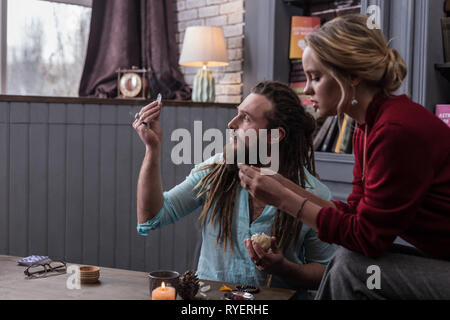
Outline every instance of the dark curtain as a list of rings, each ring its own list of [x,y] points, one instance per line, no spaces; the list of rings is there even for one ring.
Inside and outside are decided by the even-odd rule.
[[[130,68],[134,66],[151,69],[147,79],[149,84],[151,96],[155,97],[158,93],[162,94],[164,99],[190,100],[191,96],[191,90],[185,82],[178,65],[178,56],[174,28],[174,13],[172,0],[93,0],[90,32],[84,68],[79,89],[79,96],[92,96],[106,98],[117,97],[117,75],[116,71],[120,68]]]

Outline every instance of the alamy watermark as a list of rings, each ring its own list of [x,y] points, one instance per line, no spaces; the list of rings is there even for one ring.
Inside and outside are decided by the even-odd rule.
[[[372,30],[375,29],[380,29],[381,23],[381,10],[379,6],[377,5],[371,5],[367,7],[366,12],[369,16],[367,20],[367,27]]]
[[[367,269],[367,274],[371,274],[368,278],[366,282],[366,285],[369,290],[373,290],[375,289],[380,290],[381,288],[381,270],[379,266],[377,265],[370,265]]]
[[[75,290],[73,289],[79,290],[81,289],[80,270],[80,266],[76,265],[70,265],[67,269],[67,274],[71,274],[66,281],[66,288],[70,290]]]
[[[171,160],[175,165],[184,164],[192,164],[192,159],[194,164],[198,164],[221,152],[225,149],[225,160],[226,164],[231,164],[244,163],[252,165],[259,164],[269,170],[261,170],[261,174],[266,175],[271,175],[277,173],[279,168],[279,145],[280,129],[252,129],[242,130],[226,129],[226,136],[230,141],[226,143],[222,131],[215,128],[208,129],[203,132],[203,128],[202,121],[194,121],[193,137],[187,129],[181,128],[174,130],[171,135],[171,141],[179,142],[172,148],[171,155]],[[211,142],[205,147],[202,151],[203,142]],[[192,145],[193,147],[193,158],[192,155]]]

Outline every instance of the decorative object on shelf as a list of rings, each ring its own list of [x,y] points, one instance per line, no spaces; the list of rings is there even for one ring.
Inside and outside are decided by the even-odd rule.
[[[196,102],[215,102],[215,81],[211,71],[208,67],[220,67],[228,65],[227,53],[225,40],[222,28],[218,27],[204,26],[193,26],[186,29],[183,45],[179,61],[179,65],[193,67],[202,67],[197,73],[194,79],[192,94],[192,100]]]
[[[200,287],[199,282],[199,280],[194,271],[190,270],[188,270],[182,275],[180,279],[178,288],[178,292],[183,300],[190,300],[194,299],[194,298],[198,292]]]
[[[337,116],[333,116],[333,119],[331,123],[330,127],[324,140],[321,149],[322,152],[332,152],[333,148],[333,145],[338,132],[338,120]]]
[[[150,69],[140,69],[134,65],[131,69],[121,69],[121,68],[117,70],[118,80],[117,89],[118,87],[118,98],[133,99],[146,99],[150,97],[149,88],[147,82],[147,75],[150,71]]]

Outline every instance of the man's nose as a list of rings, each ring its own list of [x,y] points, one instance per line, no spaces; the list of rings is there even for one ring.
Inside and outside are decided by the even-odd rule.
[[[231,129],[235,129],[237,128],[236,124],[237,120],[237,116],[235,116],[228,124],[228,128]]]

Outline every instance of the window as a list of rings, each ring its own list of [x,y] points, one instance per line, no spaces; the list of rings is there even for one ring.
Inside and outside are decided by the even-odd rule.
[[[2,18],[6,17],[6,23],[2,20],[2,27],[7,29],[1,33],[7,37],[2,42],[2,53],[7,57],[2,59],[2,93],[12,95],[74,96],[78,96],[78,88],[83,69],[89,34],[91,11],[90,0],[60,0],[56,1],[42,0],[9,0],[3,7]]]

